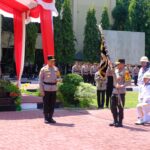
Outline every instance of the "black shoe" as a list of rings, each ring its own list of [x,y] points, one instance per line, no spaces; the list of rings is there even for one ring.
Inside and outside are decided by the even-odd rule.
[[[115,122],[111,123],[110,122],[109,126],[116,126],[117,123]]]
[[[44,123],[48,124],[49,122],[49,120],[48,119],[44,119]]]
[[[49,119],[49,123],[51,123],[55,124],[57,122],[55,120],[51,119]]]
[[[46,124],[49,123],[49,118],[48,114],[44,114],[44,121]]]
[[[114,126],[117,127],[123,127],[122,123],[118,123]]]

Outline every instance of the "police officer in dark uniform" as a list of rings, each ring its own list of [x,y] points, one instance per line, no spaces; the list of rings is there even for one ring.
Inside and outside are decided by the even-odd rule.
[[[58,69],[55,65],[55,60],[53,56],[49,56],[47,57],[48,61],[47,65],[45,66],[40,70],[39,79],[40,92],[43,97],[43,111],[44,115],[45,123],[56,123],[56,122],[53,118],[54,109],[56,101],[56,97],[57,85],[56,85],[60,78],[60,73]]]
[[[116,63],[117,67],[115,69],[113,77],[114,85],[114,86],[111,99],[111,111],[113,116],[114,122],[110,124],[110,126],[121,127],[123,127],[122,120],[123,122],[124,114],[124,110],[125,98],[126,86],[130,84],[131,80],[131,78],[128,70],[125,69],[125,60],[123,59],[119,59]]]

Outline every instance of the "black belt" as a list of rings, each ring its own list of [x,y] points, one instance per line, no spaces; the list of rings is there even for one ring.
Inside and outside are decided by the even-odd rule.
[[[56,83],[55,83],[43,82],[44,84],[49,85],[56,85]]]

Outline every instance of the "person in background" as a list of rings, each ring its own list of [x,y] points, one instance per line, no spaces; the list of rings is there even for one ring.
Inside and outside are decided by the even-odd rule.
[[[74,62],[76,63],[72,66],[72,73],[79,74],[79,66],[78,62]]]
[[[106,73],[107,77],[106,92],[106,108],[110,107],[109,106],[110,101],[113,89],[113,74],[114,72],[113,65],[109,60],[109,65]]]
[[[95,81],[94,78],[95,74],[98,70],[97,69],[97,64],[95,63],[91,66],[90,70],[91,80],[91,84],[95,85]]]
[[[85,83],[88,83],[89,77],[89,68],[88,63],[84,63],[81,68],[81,74],[83,78]]]
[[[105,101],[105,96],[106,88],[107,78],[102,78],[100,75],[99,71],[98,70],[95,74],[95,77],[94,78],[96,83],[97,91],[97,97],[98,109],[102,108],[103,110]]]
[[[134,85],[137,86],[137,82],[139,70],[139,68],[136,64],[135,67],[133,69],[133,75],[134,81]]]

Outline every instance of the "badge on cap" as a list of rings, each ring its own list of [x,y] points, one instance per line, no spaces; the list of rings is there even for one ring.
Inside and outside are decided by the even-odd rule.
[[[50,60],[55,60],[54,56],[48,55],[47,59]]]

